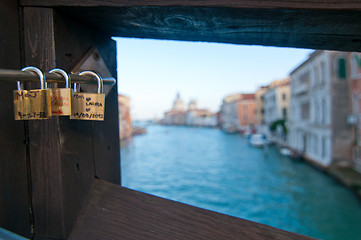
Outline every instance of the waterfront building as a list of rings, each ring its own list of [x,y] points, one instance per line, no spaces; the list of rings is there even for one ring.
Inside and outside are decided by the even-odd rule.
[[[198,109],[197,101],[193,99],[188,105],[188,109],[185,108],[185,105],[181,98],[179,93],[178,93],[173,103],[172,109],[166,112],[165,112],[163,121],[162,122],[163,124],[176,125],[196,126],[205,127],[214,127],[218,126],[218,121],[217,114],[213,113],[207,109]]]
[[[186,113],[186,125],[188,126],[209,127],[215,127],[218,125],[218,121],[217,116],[216,114],[207,109],[198,109],[197,101],[193,99],[193,100],[190,101],[188,105],[188,109]]]
[[[186,123],[186,110],[185,105],[182,99],[181,98],[179,93],[177,93],[176,97],[173,103],[171,110],[168,111],[164,113],[163,124],[176,125],[185,125]]]
[[[352,99],[352,113],[349,117],[350,122],[348,123],[352,124],[352,128],[354,142],[353,149],[353,162],[354,166],[357,171],[361,172],[361,53],[354,53],[349,54],[350,70],[351,79],[350,82],[350,92]]]
[[[234,94],[226,96],[223,100],[222,103],[220,110],[220,128],[227,132],[235,132],[239,130],[238,113],[237,104],[238,106],[238,100],[240,99],[241,95],[242,94]]]
[[[255,109],[255,94],[233,94],[226,96],[223,100],[221,107],[220,114],[220,125],[222,129],[228,132],[233,132],[245,130],[247,128],[251,125],[254,125],[255,121],[254,113]]]
[[[284,145],[287,141],[287,133],[286,126],[287,120],[289,116],[290,94],[290,78],[288,77],[282,80],[276,80],[271,83],[266,90],[263,95],[264,101],[264,123],[269,130],[270,130],[271,140],[280,144]]]
[[[261,86],[255,93],[255,123],[258,127],[259,126],[264,124],[264,116],[265,112],[264,107],[264,95],[266,92],[268,88],[268,86]]]
[[[350,75],[347,72],[348,65],[347,60],[350,53],[331,51],[316,51],[311,54],[307,60],[291,72],[291,111],[289,123],[289,143],[292,148],[303,153],[306,158],[320,166],[325,167],[335,164],[350,164],[352,156],[352,146],[353,142],[352,137],[351,127],[347,122],[347,117],[351,110],[349,84]]]
[[[130,113],[130,98],[124,95],[120,94],[118,94],[118,101],[119,121],[119,134],[120,140],[123,140],[128,138],[131,137],[132,133],[132,125]]]
[[[189,109],[186,114],[186,125],[189,126],[209,127],[217,127],[218,123],[217,116],[215,113],[213,113],[207,109]]]
[[[253,127],[255,124],[255,113],[256,105],[255,98],[255,94],[242,94],[241,97],[238,102],[238,118],[241,129],[244,129],[248,127]]]

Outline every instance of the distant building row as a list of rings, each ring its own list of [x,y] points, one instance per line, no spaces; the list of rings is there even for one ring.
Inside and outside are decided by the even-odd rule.
[[[241,132],[256,131],[266,134],[271,140],[286,146],[303,154],[306,158],[323,167],[327,167],[333,164],[352,166],[361,171],[361,90],[361,53],[327,51],[314,51],[307,60],[290,73],[290,77],[280,81],[274,81],[270,85],[259,88],[255,94],[233,94],[224,98],[220,113],[220,127],[228,132],[241,131]]]
[[[178,93],[175,100],[174,100],[172,109],[164,113],[164,117],[161,122],[162,124],[173,125],[197,126],[204,127],[218,127],[218,117],[216,113],[213,113],[207,109],[198,109],[197,102],[192,99],[188,105],[188,109],[186,109],[184,102],[180,99],[180,94]]]
[[[288,147],[301,154],[307,159],[323,167],[327,167],[333,164],[351,166],[361,172],[361,53],[326,51],[320,50],[312,53],[307,60],[290,73],[290,76],[282,80],[277,80],[266,86],[262,86],[254,93],[247,93],[231,94],[223,99],[219,113],[213,113],[205,109],[198,109],[196,101],[190,101],[187,110],[178,93],[171,110],[165,113],[163,123],[167,124],[197,126],[218,126],[226,132],[242,132],[247,134],[256,132],[264,134],[272,141]]]

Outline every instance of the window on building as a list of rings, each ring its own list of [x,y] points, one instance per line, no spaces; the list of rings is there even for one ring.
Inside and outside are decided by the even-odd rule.
[[[322,158],[325,158],[326,156],[326,139],[327,141],[326,137],[322,137]]]
[[[322,124],[326,124],[326,100],[324,99],[322,99],[321,108],[321,122]]]
[[[325,62],[321,62],[321,85],[325,85],[326,81],[326,69]]]
[[[283,107],[282,112],[283,119],[287,119],[287,110],[288,109],[284,108]]]
[[[284,92],[282,95],[282,100],[284,100],[285,101],[287,96],[286,95]]]
[[[313,77],[314,75],[313,80],[313,86],[317,86],[318,84],[318,71],[317,66],[318,65],[314,66],[313,71]]]
[[[308,120],[310,115],[309,110],[310,112],[310,106],[309,102],[305,103],[302,103],[301,106],[301,119],[304,120]]]
[[[310,72],[308,71],[304,72],[306,73],[301,74],[300,78],[300,82],[302,85],[306,84],[307,86],[310,82]]]
[[[341,81],[342,80],[346,79],[346,62],[345,58],[339,58],[338,61],[338,77]]]

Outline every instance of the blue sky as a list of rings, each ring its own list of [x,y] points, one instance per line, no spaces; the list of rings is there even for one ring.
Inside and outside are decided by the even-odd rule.
[[[218,111],[223,97],[233,93],[253,93],[259,86],[267,84],[274,80],[285,78],[295,68],[304,61],[313,50],[307,49],[283,48],[212,43],[137,39],[127,38],[115,38],[117,43],[118,79],[118,92],[131,97],[131,113],[134,120],[152,119],[156,117],[161,118],[166,110],[170,109],[176,93],[180,93],[181,97],[186,104],[192,99],[197,99],[199,108],[207,108],[213,111]]]

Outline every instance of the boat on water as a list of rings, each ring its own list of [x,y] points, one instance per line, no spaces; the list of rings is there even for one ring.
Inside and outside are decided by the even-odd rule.
[[[261,134],[251,134],[249,138],[249,142],[252,146],[257,147],[263,147],[268,144],[268,142],[265,135]]]
[[[281,147],[283,148],[280,148],[279,153],[280,151],[280,154],[285,156],[289,156],[289,157],[293,155],[291,154],[293,154],[291,150],[285,147]]]
[[[281,155],[289,157],[290,159],[297,160],[302,160],[303,155],[302,153],[295,150],[291,149],[287,147],[281,147],[279,150],[279,152]]]
[[[133,128],[132,131],[132,136],[139,135],[141,135],[147,133],[147,130],[146,129],[142,127],[137,126]]]

